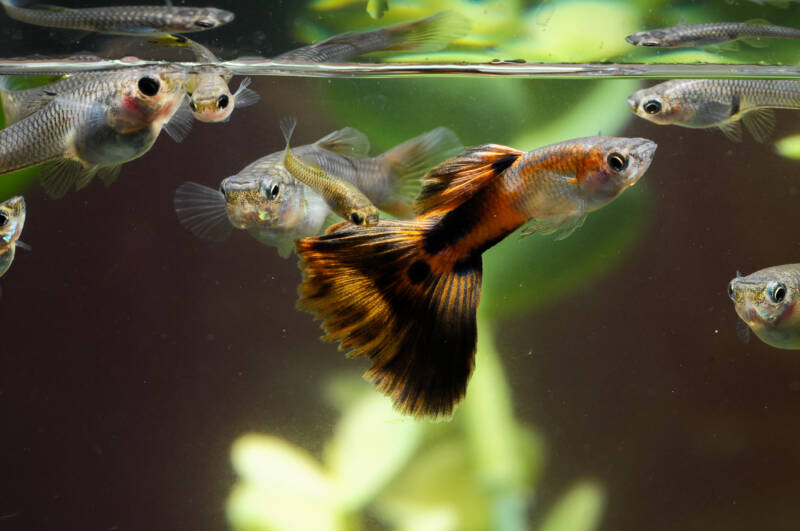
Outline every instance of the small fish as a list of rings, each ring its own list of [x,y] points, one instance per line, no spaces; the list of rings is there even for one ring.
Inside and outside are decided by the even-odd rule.
[[[282,257],[287,257],[294,249],[294,241],[299,238],[321,234],[324,228],[337,218],[320,195],[291,176],[283,164],[284,151],[273,153],[255,161],[233,176],[223,180],[218,190],[187,181],[175,193],[176,212],[181,223],[196,236],[214,241],[225,240],[233,228],[246,230],[260,242],[276,248]],[[438,128],[409,140],[376,157],[367,157],[369,142],[363,134],[352,128],[346,128],[330,134],[313,144],[293,148],[292,152],[298,159],[321,168],[356,185],[379,208],[395,216],[407,217],[413,215],[412,202],[419,187],[419,178],[430,168],[463,149],[456,135],[447,128]]]
[[[722,22],[691,24],[682,24],[672,27],[642,31],[627,36],[626,41],[635,46],[670,48],[681,47],[700,47],[708,45],[724,43],[739,40],[743,40],[757,47],[763,46],[758,40],[766,38],[800,39],[800,29],[769,24],[767,21],[758,20],[746,22]]]
[[[423,188],[415,203],[416,220],[382,220],[370,227],[342,223],[332,226],[324,236],[302,239],[295,243],[303,275],[298,306],[322,321],[326,340],[337,341],[349,357],[368,356],[374,363],[365,375],[379,390],[392,397],[396,409],[405,414],[433,418],[449,417],[464,395],[473,366],[477,335],[476,314],[480,297],[483,253],[532,219],[537,231],[570,230],[588,213],[603,207],[639,180],[652,161],[657,144],[645,139],[596,137],[561,142],[528,152],[493,144],[474,147],[432,169],[423,179]]]
[[[417,52],[421,53],[441,50],[450,43],[464,36],[469,32],[471,21],[465,17],[453,11],[442,11],[429,17],[368,32],[352,32],[336,35],[318,43],[299,48],[276,56],[273,60],[320,62],[341,61],[372,52],[383,51]]]
[[[667,81],[635,92],[627,100],[628,107],[640,117],[657,124],[666,125],[676,125],[689,128],[718,128],[730,139],[737,142],[742,140],[741,122],[758,142],[765,142],[773,132],[775,124],[774,108],[800,109],[800,81],[792,80],[687,79]]]
[[[800,350],[800,310],[800,264],[790,264],[766,268],[746,276],[737,275],[728,285],[728,295],[734,303],[736,312],[741,319],[762,341],[776,348]]]
[[[25,245],[19,239],[24,225],[26,213],[25,202],[22,196],[17,196],[0,203],[0,278],[4,275],[9,268],[14,258],[17,245],[21,246]]]
[[[215,28],[233,21],[235,15],[229,11],[213,8],[161,6],[116,6],[92,8],[69,8],[49,5],[38,8],[25,8],[21,0],[0,0],[9,17],[30,24],[47,27],[121,35],[135,36],[197,32]]]
[[[317,166],[305,163],[293,155],[290,149],[290,140],[296,125],[296,120],[291,118],[281,120],[281,127],[286,143],[284,154],[283,164],[287,171],[296,179],[310,188],[321,196],[333,211],[356,225],[375,225],[379,219],[378,209],[374,206],[367,196],[353,184],[342,178],[326,172]]]
[[[33,90],[41,90],[42,100],[24,99],[28,107],[17,110],[22,119],[0,131],[0,174],[43,163],[49,163],[43,171],[42,183],[50,196],[60,197],[73,186],[79,189],[87,185],[96,174],[109,184],[117,177],[121,164],[139,157],[148,151],[165,125],[172,120],[183,119],[177,112],[185,96],[187,75],[180,67],[167,66],[146,68],[131,68],[79,76],[80,82],[72,86],[72,78]]]

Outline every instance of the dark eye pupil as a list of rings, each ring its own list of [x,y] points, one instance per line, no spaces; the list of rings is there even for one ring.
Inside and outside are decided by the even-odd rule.
[[[217,104],[220,109],[224,109],[228,106],[229,102],[229,97],[226,95],[220,95],[217,101]]]
[[[614,152],[608,156],[607,161],[611,169],[617,172],[624,170],[627,166],[628,160],[622,155],[618,153]]]
[[[278,185],[274,185],[271,190],[271,195],[273,198],[277,197],[278,193],[279,193],[280,189]]]
[[[143,95],[151,97],[156,95],[159,91],[160,85],[159,81],[153,78],[149,77],[142,77],[138,82],[138,87],[140,91]]]
[[[211,28],[213,27],[213,23],[207,21],[201,20],[195,21],[195,25],[202,28]]]
[[[6,213],[2,212],[0,212],[0,226],[4,226],[8,223],[9,219],[8,215]]]
[[[655,114],[661,111],[661,103],[655,100],[651,100],[646,102],[643,108],[648,114]]]
[[[357,213],[352,213],[351,215],[351,219],[353,223],[357,225],[361,225],[363,223],[363,219],[361,215]]]
[[[775,302],[779,303],[783,301],[785,297],[786,293],[786,288],[782,285],[778,285],[773,289],[773,293],[772,297]]]

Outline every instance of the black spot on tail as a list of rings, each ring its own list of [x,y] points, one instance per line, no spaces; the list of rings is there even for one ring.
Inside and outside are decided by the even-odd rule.
[[[493,171],[500,173],[504,171],[514,163],[519,157],[519,155],[508,155],[497,160],[493,162],[491,166]]]
[[[431,269],[427,262],[422,260],[418,260],[411,265],[408,270],[407,273],[409,280],[412,284],[418,284],[426,279],[430,273]]]

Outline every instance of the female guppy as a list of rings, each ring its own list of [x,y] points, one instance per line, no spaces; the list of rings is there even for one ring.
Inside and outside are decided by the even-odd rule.
[[[320,234],[335,216],[321,196],[291,176],[284,165],[284,151],[267,155],[251,163],[235,175],[224,179],[217,190],[189,181],[179,187],[175,195],[175,208],[180,222],[196,236],[216,241],[224,240],[234,227],[246,230],[261,243],[275,247],[283,258],[293,252],[295,239]],[[302,162],[316,166],[355,185],[377,207],[395,216],[406,217],[413,215],[412,200],[419,188],[419,179],[428,169],[460,151],[462,146],[455,134],[447,128],[438,128],[409,140],[376,157],[368,157],[369,141],[363,134],[352,128],[345,128],[334,132],[312,144],[292,148],[293,155]]]
[[[14,258],[17,245],[23,245],[19,239],[24,225],[26,214],[25,200],[20,196],[17,196],[0,203],[0,278],[4,275],[9,268]]]
[[[674,125],[690,128],[708,128],[717,127],[730,139],[737,142],[742,140],[741,122],[758,142],[763,142],[773,133],[775,122],[774,108],[800,109],[800,81],[794,80],[704,79],[685,79],[668,81],[635,92],[627,100],[628,107],[640,117],[657,124]]]
[[[93,176],[98,175],[106,181],[112,181],[118,173],[121,164],[141,156],[151,148],[162,128],[173,117],[185,95],[187,75],[183,69],[169,67],[131,68],[93,74],[73,88],[49,92],[46,85],[43,95],[44,102],[30,102],[35,111],[18,110],[23,119],[0,131],[0,174],[46,162],[51,163],[44,173],[42,183],[49,194],[55,197],[61,196],[73,186],[80,188],[89,183]]]
[[[800,264],[791,264],[766,268],[746,276],[737,275],[728,285],[728,293],[735,305],[736,312],[745,324],[764,342],[775,347],[785,349],[800,349],[800,312],[798,306],[800,299]]]
[[[161,6],[118,6],[74,9],[56,6],[43,6],[39,8],[27,8],[22,6],[26,3],[18,0],[0,0],[0,2],[10,17],[26,23],[47,27],[123,35],[136,36],[196,32],[215,28],[228,23],[234,19],[234,14],[229,11],[213,8]]]
[[[800,29],[769,24],[765,21],[751,21],[749,22],[719,22],[692,24],[680,24],[676,26],[637,32],[626,37],[626,41],[637,46],[670,48],[679,47],[697,47],[728,42],[743,39],[752,44],[760,46],[759,40],[763,38],[773,38],[800,39]]]
[[[473,365],[477,335],[476,314],[480,296],[483,252],[532,219],[539,230],[568,229],[589,212],[601,208],[638,181],[650,164],[657,146],[647,139],[592,137],[563,142],[525,153],[509,147],[491,144],[473,148],[431,170],[423,180],[423,188],[415,204],[418,218],[406,221],[381,219],[377,226],[367,227],[343,223],[332,226],[324,236],[299,240],[296,245],[303,276],[298,307],[316,315],[327,333],[324,339],[337,342],[352,357],[367,355],[374,363],[365,375],[379,390],[391,396],[398,411],[420,417],[446,417],[464,396]]]

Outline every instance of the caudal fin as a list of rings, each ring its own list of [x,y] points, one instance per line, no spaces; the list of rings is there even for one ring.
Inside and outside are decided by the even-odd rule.
[[[412,203],[420,189],[420,178],[429,170],[439,163],[459,153],[464,148],[457,136],[449,128],[441,127],[409,140],[389,150],[380,157],[385,174],[389,176],[389,181],[393,187],[392,198],[393,203],[378,205],[384,210],[397,217],[411,217],[413,213]]]
[[[383,30],[391,35],[391,43],[379,51],[386,51],[431,52],[443,49],[450,43],[464,36],[470,31],[471,21],[459,13],[452,11],[442,11],[426,18],[411,22],[388,27]]]
[[[436,217],[412,221],[382,220],[371,228],[342,222],[330,228],[325,236],[300,239],[295,245],[304,275],[299,291],[298,307],[315,315],[326,332],[325,340],[338,342],[341,350],[349,350],[349,357],[368,356],[373,364],[364,376],[391,398],[400,412],[418,417],[440,418],[449,416],[465,394],[468,379],[473,369],[476,340],[476,312],[480,296],[481,276],[481,256],[448,264],[425,251],[425,235],[437,222]]]

